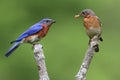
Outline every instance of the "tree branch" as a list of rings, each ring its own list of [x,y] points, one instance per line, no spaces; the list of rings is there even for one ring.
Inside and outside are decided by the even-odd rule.
[[[40,44],[35,44],[34,46],[33,44],[34,53],[34,57],[36,61],[38,67],[39,75],[39,80],[49,80],[49,78],[46,67],[45,61],[45,57],[43,52],[42,45]]]
[[[86,75],[91,61],[94,55],[95,50],[94,52],[95,48],[96,47],[94,46],[99,45],[99,41],[98,36],[94,36],[91,40],[90,44],[86,53],[83,61],[79,71],[75,77],[76,77],[76,80],[86,80]]]

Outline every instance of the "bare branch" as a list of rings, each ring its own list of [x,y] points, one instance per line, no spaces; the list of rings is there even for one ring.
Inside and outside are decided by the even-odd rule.
[[[86,75],[91,61],[94,55],[95,50],[94,52],[95,48],[95,46],[99,44],[99,41],[98,36],[94,36],[91,41],[87,51],[86,53],[83,61],[79,71],[76,76],[76,80],[86,80]]]
[[[49,80],[49,78],[46,67],[45,61],[45,57],[43,52],[42,45],[40,44],[36,44],[33,46],[34,52],[34,57],[36,61],[38,67],[39,75],[39,80]]]

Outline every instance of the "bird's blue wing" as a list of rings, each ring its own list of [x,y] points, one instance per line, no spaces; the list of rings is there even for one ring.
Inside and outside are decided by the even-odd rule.
[[[41,30],[43,29],[41,25],[38,23],[36,23],[36,24],[32,26],[27,30],[18,37],[16,41],[20,41],[24,38],[36,33]]]

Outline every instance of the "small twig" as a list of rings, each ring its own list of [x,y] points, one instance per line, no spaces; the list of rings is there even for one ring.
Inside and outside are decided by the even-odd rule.
[[[99,40],[97,36],[94,36],[91,41],[88,49],[86,53],[83,61],[79,71],[75,77],[76,77],[76,80],[86,80],[86,75],[91,61],[94,55],[95,50],[94,52],[95,49],[95,45],[98,45],[99,44]]]
[[[49,78],[46,67],[45,61],[45,57],[43,52],[42,45],[40,44],[36,44],[33,46],[34,52],[34,57],[36,61],[38,67],[39,75],[39,80],[49,80]]]

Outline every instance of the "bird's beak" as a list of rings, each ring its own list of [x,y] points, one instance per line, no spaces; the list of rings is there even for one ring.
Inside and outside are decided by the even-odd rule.
[[[81,13],[74,16],[75,19],[76,17],[76,19],[80,17],[81,17]]]
[[[56,23],[56,21],[54,20],[52,20],[52,23]]]

